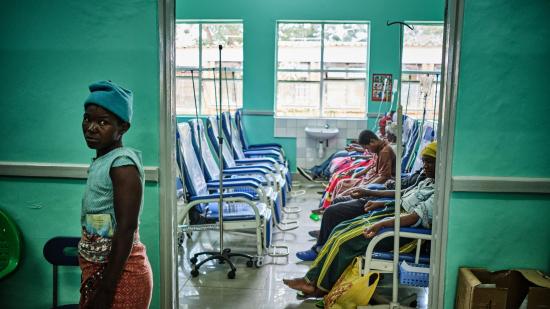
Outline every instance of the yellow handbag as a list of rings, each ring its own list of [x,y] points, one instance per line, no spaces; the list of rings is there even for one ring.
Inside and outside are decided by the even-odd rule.
[[[371,272],[363,277],[360,275],[361,257],[356,257],[353,262],[346,269],[328,294],[324,298],[325,309],[354,309],[358,306],[368,304],[376,288],[379,281],[379,273],[375,272]]]

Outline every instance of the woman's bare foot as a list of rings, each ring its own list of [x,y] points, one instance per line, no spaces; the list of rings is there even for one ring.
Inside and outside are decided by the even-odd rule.
[[[307,295],[311,295],[315,293],[316,289],[316,287],[306,282],[304,278],[296,278],[294,279],[283,279],[283,283],[289,287],[296,290],[300,291]]]
[[[326,293],[321,290],[314,285],[307,282],[306,282],[304,278],[296,278],[294,279],[283,279],[283,283],[289,287],[296,290],[303,292],[305,297],[321,297],[325,295]]]

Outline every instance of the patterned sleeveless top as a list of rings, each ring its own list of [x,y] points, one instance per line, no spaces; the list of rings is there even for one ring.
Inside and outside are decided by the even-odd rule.
[[[81,216],[81,224],[83,233],[83,237],[79,245],[79,251],[82,257],[90,261],[99,262],[105,262],[110,250],[111,239],[116,228],[116,221],[114,205],[113,185],[109,174],[111,168],[134,165],[138,170],[143,192],[144,186],[144,172],[142,164],[141,154],[139,151],[126,147],[122,147],[114,149],[108,153],[98,158],[94,159],[88,171],[88,177],[84,194],[82,201]],[[143,203],[143,193],[140,205],[140,214]]]

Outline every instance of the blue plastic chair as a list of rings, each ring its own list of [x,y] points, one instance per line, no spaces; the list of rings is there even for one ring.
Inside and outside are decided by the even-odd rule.
[[[266,157],[262,158],[248,158],[239,160],[235,160],[232,152],[227,144],[224,144],[222,150],[224,165],[224,169],[230,169],[246,167],[252,167],[266,170],[272,179],[275,179],[279,187],[280,188],[284,188],[283,195],[286,201],[286,191],[290,189],[287,184],[285,172],[285,167],[278,164],[278,163],[275,159]],[[218,124],[217,117],[212,116],[207,118],[207,135],[215,152],[217,153],[219,148],[217,137],[218,137]]]
[[[435,140],[435,136],[437,136],[437,129],[434,123],[430,121],[425,121],[422,132],[422,136],[419,137],[420,141],[418,149],[415,155],[415,159],[411,171],[415,171],[423,167],[422,159],[420,154],[427,145]]]
[[[178,123],[178,161],[188,194],[188,202],[181,210],[181,214],[177,217],[184,217],[188,215],[191,209],[195,209],[205,220],[203,228],[198,224],[183,224],[179,226],[183,231],[213,229],[217,228],[213,224],[219,221],[219,207],[218,203],[219,195],[219,183],[207,183],[194,150],[190,144],[183,143],[183,141],[191,141],[191,129],[189,123]],[[260,189],[261,185],[253,181],[234,181],[229,180],[223,183],[224,190],[223,194],[224,200],[223,208],[224,220],[223,229],[228,230],[256,229],[256,237],[257,259],[262,258],[266,249],[270,247],[271,235],[271,211],[267,204],[261,199],[261,191],[257,190],[257,196],[244,192],[238,192],[244,187]]]
[[[53,297],[52,308],[62,308],[66,309],[73,308],[79,308],[79,304],[71,304],[58,306],[58,266],[79,266],[78,255],[66,254],[70,252],[77,252],[78,248],[78,242],[80,241],[80,237],[54,237],[46,242],[43,249],[43,255],[48,262],[53,265]]]
[[[222,127],[224,135],[226,136],[228,140],[230,145],[232,146],[235,157],[239,159],[243,159],[247,157],[271,157],[277,160],[278,162],[286,165],[286,161],[284,157],[284,152],[282,148],[270,147],[250,149],[245,148],[236,127],[232,121],[232,118],[229,112],[222,112]]]
[[[234,156],[237,160],[245,160],[248,158],[273,158],[281,166],[281,170],[286,180],[289,192],[291,189],[292,178],[288,166],[288,162],[285,158],[282,149],[265,148],[245,149],[239,135],[233,125],[229,112],[224,112],[222,115],[222,129],[232,148]]]
[[[247,168],[245,165],[244,168],[224,170],[224,178],[230,181],[256,181],[262,185],[265,194],[268,198],[269,204],[274,215],[275,222],[278,228],[285,231],[297,228],[297,221],[293,221],[283,220],[282,216],[281,209],[285,204],[281,190],[277,190],[277,187],[267,180],[264,173],[253,168]],[[203,171],[208,182],[215,182],[219,181],[220,171],[209,145],[204,130],[204,126],[201,120],[192,119],[188,122],[191,127],[192,135],[192,143],[196,154],[203,167]],[[249,189],[242,192],[250,193],[254,195]],[[187,140],[182,142],[188,144]]]
[[[366,274],[371,271],[376,271],[390,273],[393,271],[393,252],[383,252],[375,250],[377,244],[382,240],[389,237],[393,237],[395,235],[393,228],[383,228],[378,233],[369,243],[364,256],[365,263],[363,265],[363,269],[362,274]],[[421,255],[421,248],[422,241],[431,241],[431,229],[404,227],[400,227],[400,238],[405,238],[415,240],[417,241],[416,251],[414,255],[409,253],[399,253],[399,261],[404,261],[417,264],[430,264],[429,255]]]
[[[235,122],[239,137],[243,146],[245,150],[264,149],[268,149],[277,150],[283,153],[284,157],[284,152],[283,148],[280,144],[276,143],[253,144],[249,144],[246,135],[246,131],[242,119],[243,113],[242,109],[237,109],[235,113]]]
[[[401,169],[403,173],[407,173],[411,171],[407,168],[409,167],[409,162],[417,149],[416,145],[418,141],[419,125],[418,121],[410,117],[406,117],[403,123],[403,129],[404,137],[406,137],[405,148],[403,153]]]

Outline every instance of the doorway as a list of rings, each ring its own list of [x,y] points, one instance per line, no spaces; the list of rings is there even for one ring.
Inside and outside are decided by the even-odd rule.
[[[160,130],[161,134],[160,153],[160,221],[161,228],[160,239],[160,270],[161,308],[178,308],[176,222],[176,199],[174,193],[176,175],[175,144],[173,140],[176,130],[175,95],[175,0],[159,0],[160,76]],[[439,142],[437,176],[437,206],[434,210],[434,219],[431,258],[429,308],[442,308],[444,300],[446,239],[448,216],[447,209],[451,187],[451,173],[452,149],[454,134],[455,110],[463,8],[463,0],[447,0],[445,12],[443,60],[441,72],[441,91],[439,109],[438,138]]]

